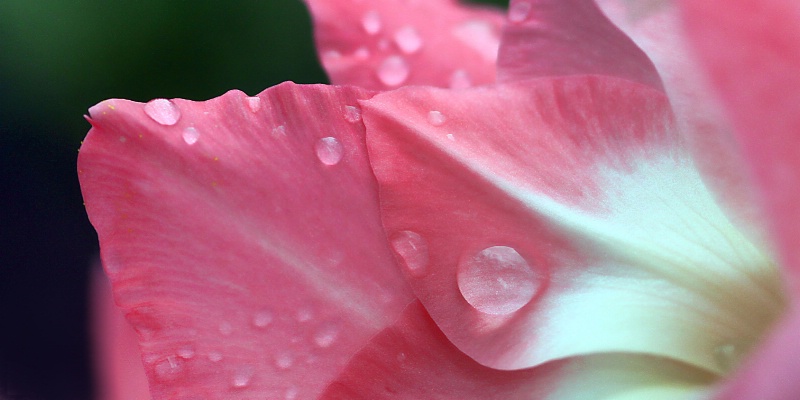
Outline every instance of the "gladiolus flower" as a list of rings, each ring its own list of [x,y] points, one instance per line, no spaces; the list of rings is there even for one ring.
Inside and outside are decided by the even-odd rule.
[[[635,6],[622,0],[512,0],[506,18],[492,10],[458,5],[449,0],[376,2],[307,0],[314,19],[320,57],[335,86],[282,84],[251,97],[235,90],[205,102],[159,99],[144,104],[110,99],[90,108],[91,130],[79,154],[79,172],[88,214],[99,234],[103,264],[113,284],[115,298],[138,335],[144,366],[154,398],[387,399],[796,399],[800,394],[794,375],[800,368],[798,296],[800,188],[799,103],[800,6],[780,1],[672,5],[658,0]]]

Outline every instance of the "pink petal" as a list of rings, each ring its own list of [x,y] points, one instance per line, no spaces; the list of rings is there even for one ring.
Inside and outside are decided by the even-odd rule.
[[[743,150],[756,181],[781,257],[782,265],[789,274],[789,287],[795,294],[800,293],[800,245],[800,180],[800,129],[800,65],[800,4],[790,1],[746,1],[734,3],[710,1],[706,2],[684,2],[686,24],[700,59],[704,62],[712,82],[719,92],[736,129],[735,133]]]
[[[321,398],[346,400],[369,399],[470,399],[491,400],[535,399],[574,400],[637,393],[644,398],[656,398],[655,393],[689,394],[709,383],[711,377],[676,363],[647,357],[615,354],[564,360],[547,364],[537,368],[518,371],[501,371],[482,366],[462,353],[447,340],[419,303],[412,303],[396,323],[383,331],[353,357],[338,379],[327,390]]]
[[[306,0],[314,21],[317,48],[323,65],[333,84],[348,84],[376,90],[390,89],[403,85],[426,85],[457,88],[494,82],[496,57],[503,17],[499,10],[483,7],[460,5],[454,0],[413,0],[369,1]]]
[[[660,92],[628,81],[601,77],[577,77],[531,81],[456,92],[426,88],[407,88],[381,94],[362,102],[372,165],[379,182],[383,222],[396,253],[418,298],[448,338],[462,351],[484,365],[501,369],[520,369],[575,355],[615,352],[641,353],[668,357],[722,374],[726,367],[715,358],[716,348],[732,338],[752,340],[753,328],[766,327],[782,306],[775,270],[767,257],[739,234],[712,200],[674,129],[667,98]]]
[[[124,317],[120,310],[114,303],[108,278],[103,274],[98,263],[97,269],[93,273],[92,279],[93,325],[93,342],[95,346],[95,375],[98,381],[97,393],[100,399],[109,400],[147,400],[151,398],[146,375],[143,366],[136,333]]]
[[[509,21],[504,30],[498,60],[498,81],[505,82],[537,77],[592,74],[613,76],[641,83],[659,89],[663,89],[661,81],[650,59],[623,33],[604,16],[593,0],[511,0],[509,8]]]
[[[103,263],[113,283],[115,298],[139,334],[144,362],[154,398],[283,398],[285,393],[296,393],[297,398],[315,398],[327,385],[355,351],[396,318],[412,298],[394,264],[379,219],[376,187],[366,159],[363,125],[357,117],[357,101],[371,95],[358,89],[285,84],[268,89],[256,98],[234,91],[206,102],[156,100],[145,105],[123,100],[107,100],[90,109],[92,128],[79,154],[79,174],[88,214],[99,234]]]

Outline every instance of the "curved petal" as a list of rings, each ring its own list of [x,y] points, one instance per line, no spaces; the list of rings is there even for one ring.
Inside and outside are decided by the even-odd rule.
[[[669,357],[722,374],[732,364],[725,349],[746,350],[783,308],[778,275],[769,258],[736,229],[713,201],[674,130],[666,98],[658,91],[627,81],[594,76],[520,82],[503,86],[452,92],[427,88],[405,88],[362,101],[371,162],[379,183],[383,223],[414,291],[446,335],[460,349],[484,365],[502,369],[519,369],[574,355],[610,352],[635,352]]]
[[[323,65],[333,84],[348,84],[376,90],[385,90],[404,85],[426,85],[456,88],[493,83],[495,79],[495,65],[503,16],[500,10],[484,7],[460,5],[454,0],[411,0],[367,1],[306,0],[313,16],[317,48]]]
[[[112,281],[116,299],[139,334],[146,369],[154,398],[279,398],[294,390],[299,399],[317,396],[356,350],[398,316],[413,298],[395,267],[379,221],[376,186],[366,158],[363,128],[355,105],[370,94],[358,89],[295,85],[287,82],[251,98],[236,90],[206,102],[155,100],[146,105],[123,100],[107,100],[90,109],[92,128],[79,153],[79,175],[89,217],[99,233],[103,263]]]
[[[657,358],[617,354],[576,358],[550,363],[537,368],[517,371],[501,371],[482,366],[461,352],[447,340],[419,303],[412,303],[399,320],[372,339],[368,345],[357,353],[337,380],[329,387],[321,398],[346,400],[371,399],[452,399],[509,400],[538,399],[561,400],[606,399],[633,399],[686,400],[702,393],[702,388],[713,380],[713,376],[685,365]]]
[[[612,76],[630,80],[663,90],[661,81],[650,59],[623,33],[609,21],[592,0],[512,0],[509,7],[509,22],[504,28],[498,60],[498,81],[507,82],[539,77],[594,74]]]
[[[92,312],[95,375],[97,382],[97,394],[100,399],[109,400],[151,400],[149,387],[142,363],[136,333],[113,302],[111,287],[107,277],[103,273],[98,262],[95,270],[92,274]]]

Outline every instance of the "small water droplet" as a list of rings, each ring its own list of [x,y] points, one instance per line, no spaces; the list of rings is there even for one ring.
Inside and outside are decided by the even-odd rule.
[[[407,358],[406,354],[402,352],[397,354],[396,358],[398,362],[404,362]]]
[[[193,346],[190,344],[188,344],[183,346],[178,350],[177,355],[182,358],[185,359],[189,359],[193,358],[195,354],[195,350]]]
[[[307,322],[311,320],[313,316],[313,315],[312,311],[306,308],[302,309],[297,312],[296,318],[298,322]]]
[[[256,313],[253,318],[253,325],[260,328],[264,328],[273,322],[273,316],[271,312],[263,310]]]
[[[321,348],[326,348],[331,346],[335,342],[337,338],[339,333],[337,328],[333,326],[326,326],[319,330],[314,336],[314,341],[317,346]]]
[[[321,60],[324,65],[330,66],[341,60],[342,55],[339,51],[333,50],[326,50],[321,55]]]
[[[208,353],[208,359],[213,362],[218,362],[222,360],[223,358],[222,354],[220,352],[212,351]]]
[[[275,365],[279,368],[284,370],[289,368],[293,365],[294,361],[293,357],[288,353],[282,353],[277,355],[275,359]]]
[[[462,89],[467,88],[472,86],[471,79],[468,72],[462,69],[458,69],[451,74],[449,82],[449,87],[452,89]]]
[[[457,277],[458,287],[465,300],[477,310],[486,314],[503,315],[515,312],[530,302],[533,298],[540,285],[536,275],[528,263],[515,249],[505,246],[494,246],[485,249],[468,258],[464,258],[460,261]]]
[[[414,276],[420,276],[425,274],[429,260],[429,255],[427,242],[423,237],[416,233],[411,231],[400,231],[393,235],[391,240],[391,244],[396,253],[401,257],[410,274]]]
[[[423,43],[422,39],[415,28],[411,26],[405,26],[394,33],[394,40],[401,51],[407,54],[411,54],[417,52],[421,48]]]
[[[726,372],[731,370],[736,364],[740,356],[740,352],[737,346],[732,343],[727,343],[718,346],[714,349],[714,353],[713,355],[715,360],[721,369]]]
[[[379,14],[376,10],[372,10],[365,13],[361,19],[361,23],[363,28],[368,34],[373,35],[379,33],[382,28],[382,24],[381,19]]]
[[[280,125],[273,128],[271,133],[273,137],[282,137],[286,136],[286,128],[284,125]]]
[[[512,4],[509,9],[508,14],[508,20],[514,23],[518,23],[522,22],[527,19],[532,8],[532,6],[529,2],[525,1],[519,1]]]
[[[219,324],[219,332],[224,335],[229,335],[232,333],[233,329],[232,325],[228,322],[225,321]]]
[[[297,388],[292,386],[292,387],[287,388],[284,395],[284,400],[294,400],[296,399],[298,394],[298,390]]]
[[[446,121],[446,117],[439,111],[433,110],[428,113],[428,120],[431,124],[435,126],[439,126],[443,125]]]
[[[345,106],[345,111],[344,116],[347,121],[353,123],[357,122],[361,120],[361,112],[359,108],[355,106],[351,106],[347,105],[349,106]]]
[[[174,380],[183,374],[184,370],[184,361],[177,357],[173,356],[170,356],[165,359],[157,363],[154,368],[156,376],[159,380],[165,381]]]
[[[341,160],[344,153],[342,144],[336,138],[330,137],[326,137],[319,140],[316,145],[316,154],[319,160],[325,165],[332,166],[338,164]]]
[[[200,136],[199,132],[196,128],[192,127],[189,127],[185,128],[182,134],[183,139],[188,145],[192,145],[196,143],[198,140]]]
[[[360,61],[364,61],[370,57],[370,50],[367,48],[362,46],[355,50],[353,54],[354,58]]]
[[[249,108],[251,112],[255,113],[259,111],[261,107],[261,98],[256,96],[251,96],[253,97],[247,97],[246,100],[246,104],[248,108]]]
[[[378,68],[377,72],[379,80],[385,85],[390,87],[399,86],[407,80],[410,72],[410,67],[402,57],[395,55],[386,58]]]
[[[253,372],[252,368],[246,367],[235,372],[232,379],[231,384],[234,388],[244,388],[248,386],[253,376]]]
[[[180,111],[176,105],[169,100],[165,99],[153,99],[144,106],[144,110],[147,115],[156,122],[162,125],[170,126],[176,124],[181,115]]]
[[[455,141],[455,136],[452,134],[447,134],[446,136],[448,140],[453,141]]]

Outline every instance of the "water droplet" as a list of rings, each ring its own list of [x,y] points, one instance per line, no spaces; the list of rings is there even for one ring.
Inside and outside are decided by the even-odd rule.
[[[162,125],[170,126],[176,124],[181,115],[180,111],[176,105],[169,100],[165,99],[153,99],[144,106],[144,110],[147,115],[156,122]]]
[[[284,396],[284,400],[295,400],[297,397],[298,393],[298,389],[295,387],[290,387],[286,389]]]
[[[480,312],[496,315],[503,315],[515,312],[531,301],[539,287],[539,283],[536,275],[529,264],[515,249],[505,246],[495,246],[484,249],[471,257],[462,259],[460,263],[457,278],[458,287],[466,301]]]
[[[420,276],[424,274],[429,261],[428,245],[425,239],[417,233],[410,231],[401,231],[393,235],[391,240],[391,244],[396,253],[401,257],[410,274],[414,276]]]
[[[337,338],[339,333],[338,329],[334,326],[328,326],[319,330],[314,336],[314,341],[317,346],[322,348],[326,348],[331,346],[335,342]]]
[[[714,350],[714,354],[713,355],[715,360],[721,369],[726,372],[731,370],[736,364],[740,356],[740,352],[737,346],[732,343],[728,343],[721,345],[717,346]]]
[[[253,318],[253,325],[260,328],[264,328],[273,322],[273,316],[271,312],[263,310],[256,313]]]
[[[253,371],[252,368],[247,367],[239,370],[235,372],[232,379],[231,384],[234,388],[243,388],[249,385],[253,375]]]
[[[428,120],[431,124],[435,126],[439,126],[443,125],[446,121],[446,117],[439,111],[434,110],[429,112],[428,116]]]
[[[188,344],[183,346],[178,350],[177,355],[182,358],[185,359],[189,359],[193,358],[195,354],[195,350],[193,346],[190,344]]]
[[[249,108],[251,112],[255,113],[259,111],[261,107],[261,98],[260,98],[256,96],[251,96],[253,97],[247,97],[246,100],[246,104],[248,108]]]
[[[355,50],[353,54],[354,58],[358,60],[363,61],[369,58],[370,56],[370,52],[368,48],[362,46]]]
[[[170,356],[165,359],[157,363],[154,368],[156,376],[159,380],[165,381],[174,380],[183,374],[184,370],[184,361],[177,357],[173,356]]]
[[[280,125],[273,128],[272,133],[271,133],[273,137],[282,137],[286,136],[286,129],[284,125]]]
[[[183,139],[188,145],[192,145],[196,143],[198,141],[200,134],[199,132],[196,128],[192,127],[189,127],[185,128],[182,134]]]
[[[343,156],[343,146],[336,138],[330,137],[326,137],[319,140],[316,145],[316,152],[317,156],[322,163],[329,166],[335,165],[339,163]]]
[[[403,58],[397,55],[393,55],[386,58],[378,68],[377,72],[379,80],[385,85],[391,87],[398,86],[407,80],[410,72],[409,66]]]
[[[282,353],[277,355],[275,359],[275,365],[279,368],[284,370],[289,368],[293,365],[294,361],[293,357],[287,353]]]
[[[407,358],[406,354],[402,352],[397,354],[396,358],[398,362],[404,362]]]
[[[500,41],[499,36],[493,25],[485,21],[479,20],[469,20],[455,27],[452,32],[454,36],[467,46],[476,52],[489,62],[495,62]]]
[[[531,4],[526,1],[519,1],[512,4],[509,9],[508,14],[508,20],[514,23],[518,23],[522,22],[527,19],[532,8]]]
[[[218,362],[222,360],[223,358],[222,354],[219,352],[213,351],[208,353],[208,359],[213,362]]]
[[[452,134],[447,134],[446,136],[448,140],[453,141],[455,141],[455,136]]]
[[[368,34],[373,35],[379,33],[382,27],[381,19],[379,14],[376,10],[371,10],[364,14],[361,20],[362,27]]]
[[[226,322],[222,322],[219,326],[219,332],[224,335],[229,335],[232,333],[233,329],[232,325],[228,322],[224,321]]]
[[[359,108],[355,106],[349,106],[349,105],[345,107],[345,111],[344,116],[347,121],[353,123],[357,122],[361,120],[361,112]]]
[[[313,316],[313,313],[308,309],[302,309],[297,312],[296,318],[298,322],[307,322],[311,320]]]
[[[322,53],[321,58],[323,64],[327,66],[333,65],[340,60],[342,56],[340,52],[335,50],[327,50]]]
[[[449,82],[449,87],[452,89],[462,89],[467,88],[472,86],[471,79],[468,72],[462,69],[458,69],[451,74]]]
[[[411,54],[417,52],[423,45],[422,39],[415,28],[411,26],[405,26],[394,33],[394,40],[400,50],[407,54]]]

